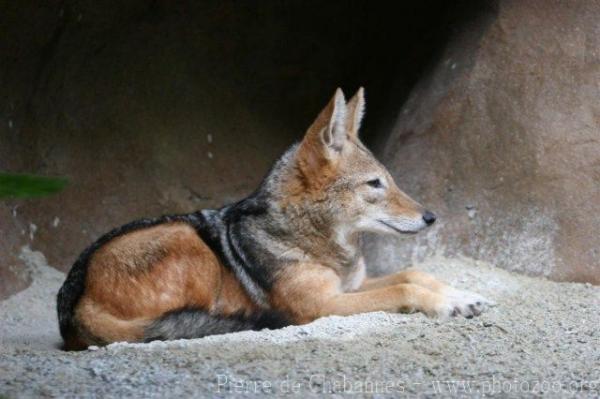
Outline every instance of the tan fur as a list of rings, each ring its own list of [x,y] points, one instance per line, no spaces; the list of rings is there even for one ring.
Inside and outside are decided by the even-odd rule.
[[[364,281],[360,288],[361,291],[369,290],[400,284],[415,284],[438,293],[442,293],[447,289],[447,285],[437,280],[430,275],[413,269],[409,269],[404,271],[391,275],[374,278],[369,278]]]
[[[225,268],[189,225],[181,223],[174,223],[132,232],[115,239],[99,249],[90,260],[85,291],[75,310],[76,321],[80,326],[80,332],[87,344],[120,341],[136,341],[141,339],[145,325],[166,312],[183,307],[197,307],[226,315],[239,312],[250,314],[256,307],[231,272]],[[74,341],[66,346],[78,346]]]
[[[117,317],[113,314],[105,310],[100,303],[93,301],[89,296],[85,296],[80,301],[75,312],[75,317],[80,322],[79,331],[80,335],[87,344],[103,344],[108,342],[123,341],[135,342],[143,339],[143,328],[152,320],[149,318],[144,318],[126,319]],[[67,343],[70,347],[74,346],[73,343]],[[93,331],[93,334],[89,333]]]
[[[329,315],[347,315],[375,311],[406,312],[421,311],[429,315],[436,315],[439,309],[445,305],[443,296],[420,285],[412,283],[381,285],[361,292],[345,292],[341,289],[344,283],[337,273],[330,268],[311,264],[302,264],[287,269],[285,275],[281,277],[272,292],[272,302],[273,306],[293,316],[295,322],[301,324],[309,322],[317,318]]]

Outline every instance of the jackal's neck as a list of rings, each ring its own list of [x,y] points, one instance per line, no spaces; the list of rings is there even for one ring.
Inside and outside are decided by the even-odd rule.
[[[360,256],[360,242],[358,233],[354,233],[346,230],[342,227],[333,225],[325,218],[311,210],[300,207],[300,211],[287,209],[283,215],[289,230],[290,244],[298,246],[315,261],[324,264],[344,266],[352,266]]]
[[[241,203],[254,204],[261,204],[255,207],[261,209],[261,213],[245,221],[245,228],[250,236],[260,237],[260,241],[269,243],[270,250],[276,258],[289,259],[293,257],[299,260],[318,262],[322,264],[337,265],[341,267],[354,264],[360,256],[360,235],[333,223],[335,210],[328,209],[327,205],[306,197],[291,198],[289,187],[291,182],[298,178],[298,171],[295,164],[297,145],[290,148],[275,164],[256,192]]]

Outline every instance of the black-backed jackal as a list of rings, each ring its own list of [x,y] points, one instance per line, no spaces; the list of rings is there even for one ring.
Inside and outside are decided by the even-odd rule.
[[[420,311],[432,317],[473,316],[481,312],[487,301],[479,295],[454,289],[421,272],[409,270],[385,277],[367,278],[359,243],[361,233],[367,231],[390,234],[414,233],[433,223],[436,217],[401,191],[385,168],[359,140],[358,133],[365,105],[362,88],[347,104],[339,88],[309,129],[301,142],[291,147],[276,163],[258,189],[250,197],[219,209],[137,221],[113,230],[86,249],[75,263],[58,295],[58,318],[66,349],[77,349],[119,341],[143,341],[200,337],[208,335],[250,329],[275,328],[290,324],[306,323],[326,315],[348,315],[373,311],[405,312]]]

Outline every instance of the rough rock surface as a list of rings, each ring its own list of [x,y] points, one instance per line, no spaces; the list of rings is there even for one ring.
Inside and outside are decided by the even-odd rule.
[[[600,282],[600,155],[600,1],[529,0],[525,1],[500,1],[495,12],[481,15],[455,35],[428,74],[416,87],[399,113],[392,132],[380,145],[384,161],[393,171],[401,186],[440,216],[439,223],[427,233],[409,241],[379,240],[369,248],[371,263],[385,270],[396,269],[399,263],[421,258],[441,249],[448,255],[460,254],[485,261],[499,267],[558,280]]]
[[[382,43],[393,34],[397,46],[414,60],[422,59],[429,46],[411,51],[412,36],[402,34],[403,29],[414,35],[432,29],[444,8],[439,0],[394,5],[394,13],[379,7],[367,7],[368,2],[271,2],[260,6],[246,2],[148,1],[143,0],[94,2],[78,0],[44,2],[24,0],[5,4],[0,17],[0,171],[66,176],[71,181],[65,191],[52,197],[23,201],[0,201],[0,299],[25,287],[31,280],[18,256],[20,247],[27,244],[45,254],[53,266],[65,272],[85,246],[110,229],[134,219],[219,206],[252,193],[273,161],[291,144],[299,139],[338,84],[350,91],[364,84],[370,92],[370,121],[376,121],[377,98],[384,102],[388,88],[387,69],[399,74],[396,57]],[[410,80],[419,62],[400,66],[402,78]],[[412,18],[412,14],[425,11],[427,19]]]
[[[388,397],[403,394],[480,397],[493,394],[503,397],[529,397],[533,394],[546,397],[598,397],[600,390],[600,288],[588,284],[560,283],[517,275],[469,259],[432,257],[416,267],[433,273],[460,288],[474,290],[496,301],[498,305],[477,318],[442,321],[428,319],[421,315],[398,315],[379,312],[348,317],[328,317],[304,326],[294,326],[275,331],[247,332],[190,340],[144,344],[116,344],[77,353],[65,353],[55,348],[59,340],[56,324],[53,298],[64,276],[46,265],[44,256],[25,247],[20,254],[35,277],[29,288],[0,303],[0,397],[150,397],[229,396],[235,393],[253,397],[268,393],[282,394],[292,392],[304,398],[333,393],[350,395]]]

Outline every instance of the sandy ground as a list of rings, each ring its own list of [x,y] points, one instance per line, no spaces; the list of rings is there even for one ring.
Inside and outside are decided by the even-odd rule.
[[[275,331],[245,332],[186,341],[160,342],[145,344],[115,344],[78,353],[65,353],[55,348],[59,341],[53,299],[65,275],[47,266],[43,255],[24,248],[21,255],[27,262],[34,279],[30,288],[0,303],[0,397],[215,397],[237,395],[250,396],[296,394],[304,398],[332,393],[342,396],[471,396],[529,397],[533,394],[548,397],[598,397],[600,393],[600,288],[582,284],[562,284],[512,274],[472,260],[433,258],[419,265],[420,269],[431,272],[461,288],[475,290],[499,303],[476,319],[431,320],[419,314],[399,315],[379,312],[349,317],[324,318],[305,326],[295,326]]]

